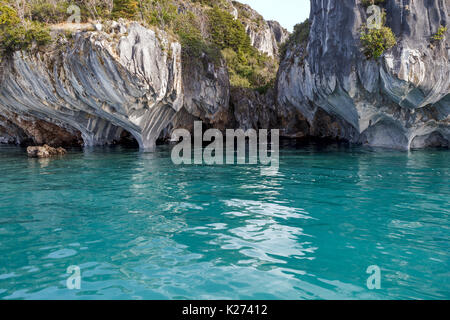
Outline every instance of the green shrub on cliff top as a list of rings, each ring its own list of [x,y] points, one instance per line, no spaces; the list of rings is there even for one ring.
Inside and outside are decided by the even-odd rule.
[[[252,48],[249,36],[247,34],[244,26],[240,21],[236,20],[232,14],[216,6],[209,12],[210,24],[210,33],[212,41],[221,49],[230,48],[240,54],[250,54]]]
[[[281,45],[279,52],[280,60],[283,60],[285,57],[288,49],[296,45],[302,45],[305,50],[309,39],[310,30],[310,26],[309,19],[307,19],[301,23],[294,26],[294,32],[289,36],[288,40]]]
[[[173,29],[180,39],[182,46],[184,58],[190,59],[199,58],[204,54],[215,64],[220,64],[221,54],[219,48],[212,43],[204,39],[200,31],[200,26],[196,16],[191,12],[186,12],[188,13],[178,15],[174,22],[174,27]]]
[[[38,46],[42,46],[48,44],[51,40],[49,29],[42,23],[34,21],[33,22],[26,19],[21,20],[16,10],[11,7],[3,0],[0,4],[0,51],[1,55],[11,53],[18,50],[26,50],[30,48],[35,44]]]
[[[151,25],[154,25],[162,29],[174,28],[175,24],[177,23],[177,19],[182,17],[182,15],[178,13],[177,7],[172,0],[145,0],[141,2],[141,8],[142,16],[145,21]]]

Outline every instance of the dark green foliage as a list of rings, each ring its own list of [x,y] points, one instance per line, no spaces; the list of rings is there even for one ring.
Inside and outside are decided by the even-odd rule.
[[[136,17],[139,11],[139,2],[136,0],[114,0],[113,3],[112,17],[116,19],[120,18],[133,19]]]
[[[242,23],[237,20],[228,12],[215,6],[209,13],[210,23],[210,34],[211,40],[216,46],[222,50],[222,54],[227,63],[230,75],[230,81],[232,86],[239,87],[264,88],[275,79],[277,65],[275,61],[267,56],[259,53],[251,44],[249,36],[248,36]]]
[[[191,12],[188,13],[179,15],[174,23],[174,32],[179,36],[182,45],[184,58],[200,58],[204,54],[215,64],[220,64],[221,54],[219,48],[203,38],[200,31],[200,27],[195,15]]]
[[[0,2],[0,51],[1,55],[8,54],[18,50],[26,50],[30,48],[35,44],[38,46],[42,46],[48,44],[51,40],[49,29],[42,23],[34,21],[32,22],[26,19],[22,20],[19,18],[17,12],[5,2]]]
[[[143,0],[140,7],[143,20],[147,22],[148,24],[156,26],[163,29],[169,29],[174,27],[176,21],[179,16],[176,5],[170,0]]]
[[[230,48],[240,54],[250,54],[252,50],[251,42],[242,23],[237,20],[228,12],[219,8],[216,6],[211,10],[209,15],[210,19],[210,35],[213,42],[221,49]]]
[[[280,60],[283,60],[285,57],[288,49],[297,46],[301,45],[305,50],[307,45],[309,37],[310,31],[310,26],[309,19],[306,19],[305,21],[299,24],[295,25],[294,32],[290,35],[288,40],[283,44],[281,45],[280,50]]]
[[[387,18],[386,10],[382,10],[381,28],[370,28],[364,24],[361,29],[360,35],[360,39],[364,54],[369,59],[377,59],[383,55],[385,51],[395,46],[397,42],[396,38],[391,28],[385,26]],[[373,4],[380,4],[386,2],[383,0],[367,0],[366,3]]]
[[[205,54],[215,63],[219,63],[221,58],[220,51],[217,47],[202,37],[200,23],[197,17],[190,11],[183,13],[179,13],[176,4],[171,0],[143,0],[141,3],[141,14],[144,21],[148,24],[167,31],[177,36],[180,40],[183,50],[183,56],[186,58],[199,58]]]

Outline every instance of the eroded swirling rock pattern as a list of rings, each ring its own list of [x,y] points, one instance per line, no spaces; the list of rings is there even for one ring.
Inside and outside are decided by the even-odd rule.
[[[298,112],[308,123],[307,134],[323,137],[341,138],[354,142],[375,146],[403,149],[437,146],[448,146],[450,139],[450,51],[448,36],[440,44],[430,45],[430,38],[441,25],[448,25],[449,4],[447,0],[386,0],[387,23],[397,36],[398,44],[378,61],[367,60],[361,52],[358,31],[367,18],[365,11],[359,0],[311,0],[311,31],[306,53],[299,47],[289,48],[286,58],[281,63],[277,85],[280,118],[292,118],[293,113]],[[286,129],[295,135],[295,123],[291,123]]]
[[[59,48],[54,48],[44,53],[34,53],[16,52],[3,66],[3,73],[0,90],[0,114],[16,124],[16,135],[12,126],[8,126],[8,121],[3,121],[0,125],[8,134],[4,139],[19,142],[27,129],[20,125],[26,121],[43,121],[65,128],[67,132],[80,133],[86,146],[99,145],[119,140],[124,130],[132,134],[143,149],[152,149],[161,130],[168,124],[183,105],[183,91],[181,63],[181,46],[135,23],[125,26],[114,25],[110,32],[78,32],[72,43],[66,41],[59,44]]]

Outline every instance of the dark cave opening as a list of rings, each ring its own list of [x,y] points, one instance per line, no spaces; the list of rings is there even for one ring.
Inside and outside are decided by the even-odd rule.
[[[127,148],[134,149],[139,148],[139,143],[131,133],[125,130],[123,130],[118,141],[114,141],[116,142],[113,144],[118,145]]]

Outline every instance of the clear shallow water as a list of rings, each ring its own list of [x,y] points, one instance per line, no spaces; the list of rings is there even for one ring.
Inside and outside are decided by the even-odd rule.
[[[27,159],[22,148],[0,146],[0,299],[437,299],[450,298],[450,273],[449,269],[450,229],[450,155],[450,151],[400,152],[331,146],[324,148],[312,147],[282,149],[279,174],[271,177],[261,176],[258,166],[173,166],[167,147],[151,155],[118,148],[73,152],[61,159],[49,160]],[[366,268],[377,264],[381,269],[381,290],[369,291],[366,286]],[[70,265],[80,265],[82,276],[81,290],[66,289],[67,269]]]

